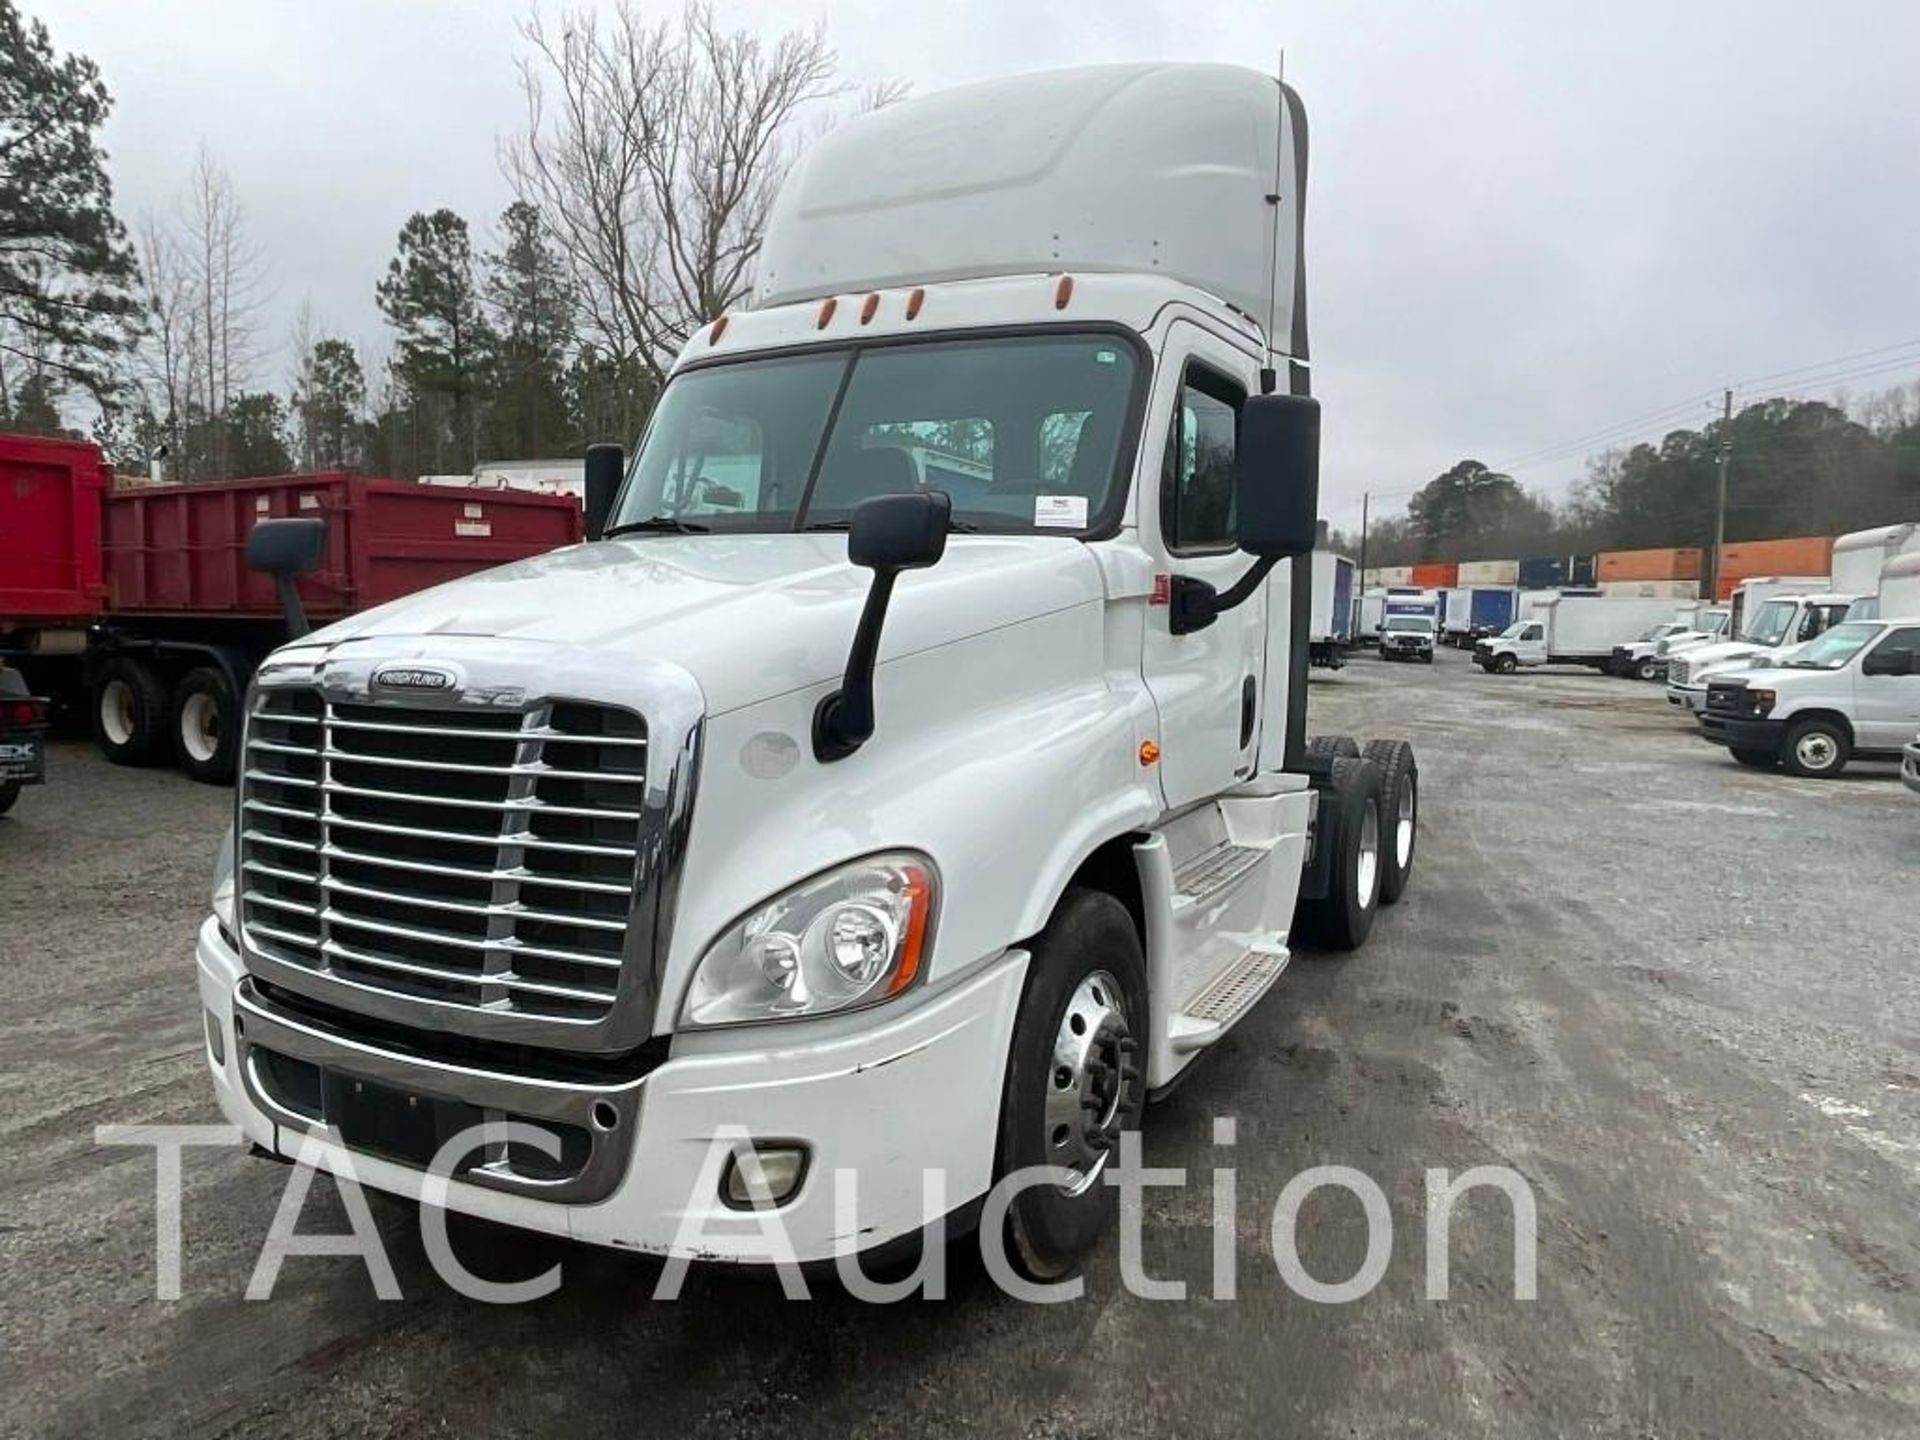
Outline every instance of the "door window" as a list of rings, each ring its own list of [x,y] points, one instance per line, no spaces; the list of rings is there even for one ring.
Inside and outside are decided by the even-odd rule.
[[[1234,476],[1238,413],[1246,392],[1231,381],[1198,367],[1189,367],[1182,385],[1164,457],[1162,487],[1162,529],[1169,551],[1180,554],[1229,551],[1235,547]]]
[[[1871,652],[1863,663],[1864,673],[1871,675],[1912,675],[1920,672],[1915,670],[1916,658],[1920,658],[1920,627],[1904,627],[1893,631]]]

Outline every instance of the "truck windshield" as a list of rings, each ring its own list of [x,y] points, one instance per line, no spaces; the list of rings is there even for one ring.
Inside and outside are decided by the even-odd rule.
[[[1881,633],[1882,626],[1873,623],[1851,622],[1835,626],[1816,639],[1797,647],[1789,658],[1781,662],[1784,667],[1836,670],[1844,666],[1865,646]]]
[[[1125,482],[1119,473],[1139,368],[1131,346],[1113,337],[1067,335],[851,347],[699,367],[674,377],[653,413],[609,528],[771,532],[845,526],[854,506],[871,496],[933,488],[951,495],[956,528],[1075,535],[1093,529],[1121,503]]]
[[[1392,631],[1419,633],[1432,633],[1433,621],[1427,617],[1409,616],[1392,616],[1385,621],[1385,628]]]
[[[1530,622],[1522,621],[1517,621],[1501,632],[1499,638],[1506,639],[1520,639],[1527,628]]]
[[[1787,635],[1798,609],[1797,602],[1786,600],[1768,601],[1756,612],[1742,636],[1745,640],[1764,646],[1777,645]]]

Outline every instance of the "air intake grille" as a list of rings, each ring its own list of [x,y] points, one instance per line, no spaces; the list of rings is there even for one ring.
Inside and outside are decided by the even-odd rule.
[[[607,1015],[616,995],[633,893],[646,769],[646,727],[632,711],[563,700],[509,713],[330,702],[317,689],[262,688],[249,715],[241,799],[240,892],[246,944],[272,960],[399,996],[568,1021],[593,1021]]]

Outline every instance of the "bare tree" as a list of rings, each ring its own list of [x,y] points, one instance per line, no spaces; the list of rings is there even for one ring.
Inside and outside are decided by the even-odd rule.
[[[142,218],[136,237],[147,326],[135,356],[134,383],[172,456],[184,456],[181,426],[199,386],[195,338],[197,301],[194,286],[177,235],[158,217],[150,212]]]
[[[209,461],[214,478],[225,478],[229,472],[226,413],[231,398],[246,389],[258,358],[259,313],[266,299],[263,254],[248,232],[245,217],[229,176],[202,146],[189,184],[183,248],[194,291],[194,344],[199,393],[197,397],[211,426]]]
[[[531,52],[520,68],[527,110],[526,134],[506,150],[503,161],[521,196],[547,216],[581,298],[582,317],[591,337],[617,359],[636,361],[657,388],[681,345],[698,326],[739,303],[747,294],[769,207],[795,150],[797,121],[810,107],[840,93],[835,57],[820,29],[788,31],[768,44],[749,32],[723,30],[703,0],[689,4],[678,22],[647,23],[623,0],[610,20],[570,11],[552,26],[537,13],[521,28]]]

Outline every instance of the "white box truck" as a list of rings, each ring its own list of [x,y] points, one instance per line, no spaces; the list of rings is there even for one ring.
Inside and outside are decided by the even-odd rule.
[[[1633,640],[1652,627],[1672,620],[1676,602],[1667,598],[1643,599],[1563,592],[1533,606],[1497,637],[1477,641],[1473,659],[1488,673],[1509,674],[1522,666],[1573,665],[1605,670],[1612,665],[1615,646]]]
[[[1309,655],[1311,664],[1338,670],[1345,664],[1346,651],[1353,639],[1355,582],[1356,568],[1351,558],[1317,547],[1312,556],[1312,590],[1309,633]]]
[[[1419,779],[1409,746],[1305,735],[1318,444],[1301,265],[1307,134],[1298,98],[1272,77],[1221,65],[1125,65],[1026,76],[945,91],[850,120],[802,157],[773,204],[752,306],[690,336],[629,466],[612,445],[588,454],[589,543],[401,600],[287,644],[262,666],[248,700],[235,834],[196,947],[209,1076],[223,1113],[266,1152],[350,1159],[361,1183],[418,1197],[433,1166],[454,1172],[435,1202],[512,1225],[643,1252],[760,1263],[780,1256],[817,1262],[920,1239],[931,1206],[973,1217],[1029,1276],[1061,1275],[1102,1235],[1116,1204],[1105,1171],[1149,1094],[1169,1086],[1269,993],[1305,932],[1334,948],[1358,945],[1412,868]],[[960,453],[938,488],[919,484],[925,452]]]

